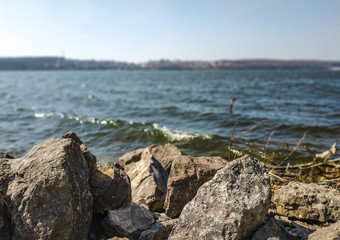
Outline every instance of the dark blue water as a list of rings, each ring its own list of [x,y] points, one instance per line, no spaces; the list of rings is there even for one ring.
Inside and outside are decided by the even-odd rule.
[[[115,160],[125,152],[154,143],[159,145],[170,141],[187,154],[196,155],[215,155],[227,157],[228,142],[233,126],[237,123],[234,136],[265,119],[265,123],[233,142],[234,153],[251,153],[262,159],[265,149],[266,142],[271,131],[275,131],[269,144],[266,157],[270,160],[278,161],[288,154],[306,131],[308,135],[289,161],[306,161],[310,155],[303,147],[308,144],[310,151],[321,152],[332,146],[340,129],[340,72],[332,71],[110,71],[45,71],[41,72],[25,71],[0,72],[0,131],[1,135],[0,150],[18,157],[26,153],[36,144],[50,138],[59,137],[67,131],[74,130],[101,162]],[[236,97],[233,113],[229,113],[228,107],[231,97]]]

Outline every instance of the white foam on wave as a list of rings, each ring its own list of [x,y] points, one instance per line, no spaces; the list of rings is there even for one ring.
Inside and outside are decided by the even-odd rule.
[[[153,124],[153,128],[157,130],[162,132],[162,134],[172,141],[177,141],[190,140],[196,138],[211,139],[211,136],[202,134],[192,133],[184,131],[177,130],[171,129],[165,126],[160,126],[157,124]]]
[[[196,138],[207,139],[211,139],[211,136],[207,135],[189,132],[172,129],[165,126],[160,126],[154,122],[150,130],[150,126],[144,129],[143,128],[144,132],[153,132],[153,130],[159,131],[163,135],[170,141],[188,141]],[[52,112],[47,113],[34,113],[34,118],[43,118],[56,117],[62,119],[67,119],[79,122],[81,124],[87,123],[105,125],[109,124],[115,126],[120,126],[120,120],[101,119],[99,118],[88,117],[73,115],[68,115],[64,113]],[[145,122],[138,122],[128,121],[126,123],[133,128],[138,127],[142,125],[149,125]]]
[[[41,118],[56,117],[62,119],[67,119],[76,121],[80,123],[81,124],[85,123],[89,123],[105,125],[110,124],[116,126],[118,126],[118,124],[117,120],[101,119],[94,118],[90,118],[83,116],[72,115],[68,115],[64,113],[53,112],[49,112],[47,113],[34,113],[34,117],[37,118]]]

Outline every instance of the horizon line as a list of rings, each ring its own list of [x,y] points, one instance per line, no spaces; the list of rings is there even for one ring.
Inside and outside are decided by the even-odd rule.
[[[175,59],[165,58],[151,59],[144,61],[138,61],[118,60],[112,59],[84,58],[76,58],[63,56],[53,55],[41,55],[37,56],[29,55],[19,55],[17,56],[0,56],[0,58],[56,58],[62,58],[66,60],[90,61],[95,61],[102,62],[106,61],[121,62],[138,64],[150,62],[165,61],[170,61],[175,62],[173,61],[184,62],[206,62],[229,61],[282,61],[286,62],[297,61],[302,61],[315,62],[313,61],[322,62],[340,62],[340,59],[338,60],[321,59],[311,58],[271,58],[257,57],[251,58],[253,57],[241,58],[230,58],[232,59],[224,58],[216,59],[212,60],[196,59],[178,59],[180,58]]]

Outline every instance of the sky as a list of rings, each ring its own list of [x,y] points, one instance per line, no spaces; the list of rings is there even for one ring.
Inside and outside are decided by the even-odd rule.
[[[53,0],[0,0],[0,57],[27,56],[64,56],[68,58],[83,59],[110,60],[137,62],[162,59],[183,60],[256,59],[261,58],[288,59],[340,60],[340,0],[189,0]]]

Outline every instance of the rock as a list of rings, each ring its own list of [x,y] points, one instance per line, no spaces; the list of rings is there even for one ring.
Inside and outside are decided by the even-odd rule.
[[[252,240],[265,240],[269,239],[286,240],[298,240],[299,238],[293,236],[287,233],[277,222],[274,217],[269,217],[271,218],[268,218],[264,226],[257,230],[254,235],[253,234]]]
[[[148,209],[146,205],[140,204],[134,203],[136,202],[132,202],[127,205],[115,210],[108,210],[107,216],[104,219],[101,224],[106,234],[111,237],[114,236],[122,237],[126,237],[134,239],[144,230],[149,228],[155,221],[153,213]]]
[[[330,225],[330,226],[323,228],[320,229],[309,235],[308,240],[320,240],[324,239],[331,240],[339,240],[340,238],[340,221],[339,221],[335,223]]]
[[[105,239],[108,240],[128,240],[130,239],[123,237],[125,238],[117,237],[112,237],[114,238]]]
[[[160,221],[156,221],[151,227],[151,228],[144,231],[139,235],[138,240],[160,240],[167,239],[174,225],[176,224],[177,220],[178,219],[169,219],[171,220]]]
[[[220,169],[225,166],[227,162],[223,159],[219,157],[197,157],[183,156],[179,156],[173,161],[167,185],[167,192],[164,207],[166,214],[171,217],[177,217],[181,212],[183,208],[189,201],[193,199],[197,192],[197,191],[202,184],[212,179],[216,172]]]
[[[300,221],[295,219],[294,220],[287,218],[287,217],[276,214],[274,217],[277,224],[287,233],[293,238],[295,237],[299,239],[307,239],[309,235],[315,231],[315,230],[319,229],[323,226],[322,225],[309,223]]]
[[[340,220],[340,193],[336,190],[322,185],[314,184],[310,184],[295,182],[291,182],[285,186],[280,189],[274,194],[273,201],[275,203],[278,213],[285,216],[290,217],[294,217],[298,219],[307,220],[313,220],[321,222],[332,221],[336,221]]]
[[[81,150],[84,156],[88,166],[88,170],[90,173],[95,171],[97,167],[97,161],[96,156],[91,153],[87,148],[85,144],[81,144],[80,147]]]
[[[149,150],[151,155],[153,155],[161,164],[165,170],[166,170],[169,174],[172,163],[177,157],[182,156],[182,154],[180,150],[174,145],[169,143],[162,145],[152,145],[148,147]]]
[[[132,197],[132,201],[139,201],[139,199],[144,199],[149,207],[150,210],[155,211],[162,211],[164,203],[166,192],[166,185],[168,177],[167,173],[162,166],[150,153],[147,148],[141,155],[139,161],[133,161],[123,162],[124,167],[125,171],[130,178],[131,182]]]
[[[15,225],[13,239],[20,240],[30,239],[34,240],[42,239],[46,240],[53,239],[87,239],[92,216],[92,196],[90,190],[88,169],[84,156],[81,151],[78,144],[70,139],[50,139],[34,147],[28,154],[21,158],[12,166],[15,173],[15,179],[9,184],[8,195]]]
[[[0,158],[14,159],[15,158],[6,153],[2,152],[0,152]]]
[[[120,169],[116,167],[114,163],[104,163],[106,164],[99,165],[97,170],[93,172],[90,180],[91,190],[94,199],[93,206],[93,212],[97,213],[118,208],[131,202],[131,191],[130,180],[128,176]]]
[[[7,204],[4,199],[6,195],[8,186],[6,179],[2,178],[0,178],[0,234],[1,240],[11,240],[12,236],[13,228],[11,220],[12,216],[11,212]]]
[[[68,138],[73,140],[79,145],[82,152],[84,156],[88,166],[88,170],[90,173],[96,170],[97,162],[95,155],[94,155],[88,150],[86,146],[79,138],[74,131],[71,131],[66,133],[61,137],[66,139]]]
[[[118,164],[124,168],[125,168],[125,166],[130,164],[136,162],[140,161],[142,153],[145,151],[145,148],[139,148],[139,149],[129,152],[126,153],[118,159]]]
[[[270,183],[266,173],[265,165],[254,158],[247,155],[228,163],[225,167],[218,171],[212,179],[201,186],[197,192],[197,195],[185,206],[180,215],[178,222],[174,227],[168,239],[182,239],[247,239],[261,226],[270,206],[271,194]]]
[[[83,144],[83,143],[80,139],[76,134],[74,131],[70,131],[66,133],[61,137],[64,138],[68,138],[72,139],[79,145]]]
[[[126,153],[123,156],[119,158],[118,163],[123,167],[124,167],[132,162],[136,162],[139,161],[143,152],[148,151],[162,166],[169,174],[172,163],[177,157],[182,155],[181,151],[174,145],[169,143],[162,145],[151,145],[145,148],[140,148],[134,151]]]

